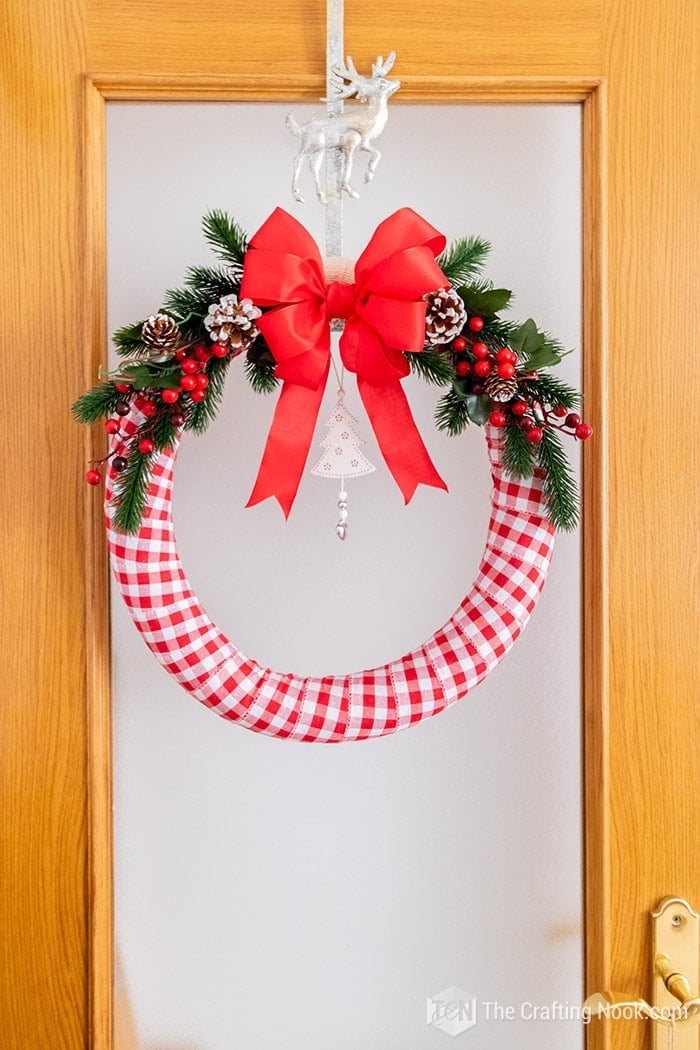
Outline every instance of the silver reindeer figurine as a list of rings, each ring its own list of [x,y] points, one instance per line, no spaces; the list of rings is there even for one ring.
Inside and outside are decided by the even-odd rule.
[[[307,159],[314,178],[317,196],[321,203],[328,204],[330,200],[320,184],[320,170],[326,153],[332,150],[340,150],[342,157],[338,193],[346,192],[352,199],[360,196],[350,184],[354,155],[359,150],[369,153],[370,157],[364,179],[367,184],[373,179],[382,153],[372,143],[383,131],[388,118],[388,99],[400,88],[400,80],[386,78],[395,61],[395,52],[391,52],[386,61],[380,55],[373,65],[371,77],[362,76],[357,71],[349,55],[345,66],[332,68],[337,82],[330,98],[321,101],[337,102],[354,96],[361,103],[367,103],[366,109],[355,107],[339,116],[321,115],[312,117],[301,126],[290,112],[286,119],[286,124],[293,134],[301,140],[299,151],[294,161],[292,192],[298,202],[305,203],[298,186],[303,162]]]

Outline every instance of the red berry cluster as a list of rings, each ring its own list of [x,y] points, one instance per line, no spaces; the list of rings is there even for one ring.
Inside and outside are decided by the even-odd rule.
[[[580,440],[586,440],[592,436],[593,428],[587,423],[582,421],[579,415],[562,405],[546,406],[532,399],[528,401],[518,394],[507,403],[500,404],[490,414],[489,421],[494,427],[501,428],[511,425],[516,426],[524,432],[528,441],[535,446],[543,440],[545,428],[555,428]],[[461,335],[453,340],[451,347],[454,357],[455,374],[461,378],[471,377],[469,391],[476,395],[483,395],[484,387],[481,381],[493,374],[504,380],[515,379],[518,359],[516,353],[506,346],[494,349],[481,340],[470,340]],[[468,319],[466,327],[469,333],[479,334],[484,328],[484,318],[473,316]]]
[[[224,358],[230,352],[227,347],[219,343],[213,343],[210,347],[203,343],[193,348],[182,348],[175,353],[174,360],[180,364],[179,388],[164,388],[157,394],[153,391],[147,393],[136,393],[130,384],[115,382],[115,389],[121,396],[114,409],[116,417],[124,417],[130,412],[132,399],[135,407],[148,419],[154,419],[161,410],[159,403],[168,407],[177,405],[182,395],[195,403],[204,401],[209,381],[206,371],[207,362],[213,357]],[[98,468],[111,461],[111,469],[116,474],[121,473],[128,467],[128,461],[122,454],[124,447],[123,442],[85,474],[86,483],[93,486],[101,483],[103,476]],[[140,455],[149,456],[156,450],[155,440],[142,433],[136,446]],[[186,420],[186,413],[178,408],[169,413],[170,422],[176,428],[182,427]],[[120,431],[119,418],[108,418],[105,423],[105,431],[111,436],[117,436]]]

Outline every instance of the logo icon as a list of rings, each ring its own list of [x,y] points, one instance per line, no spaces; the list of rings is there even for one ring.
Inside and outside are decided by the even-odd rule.
[[[439,1029],[453,1038],[477,1024],[476,998],[453,985],[431,997],[427,998],[427,1024]]]

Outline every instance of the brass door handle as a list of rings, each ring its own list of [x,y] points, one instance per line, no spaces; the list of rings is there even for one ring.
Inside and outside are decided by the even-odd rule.
[[[584,1005],[590,1016],[609,1017],[615,1019],[646,1018],[654,1022],[653,1031],[653,1050],[663,1050],[665,1043],[663,1029],[678,1028],[675,1043],[676,1050],[699,1050],[699,1034],[696,1025],[700,1020],[700,997],[698,990],[700,979],[700,915],[682,898],[667,896],[651,914],[653,926],[652,951],[652,1004],[644,999],[612,991],[596,992],[587,998]]]

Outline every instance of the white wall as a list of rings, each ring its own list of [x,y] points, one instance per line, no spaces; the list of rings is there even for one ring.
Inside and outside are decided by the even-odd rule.
[[[115,838],[117,939],[144,1046],[204,1050],[441,1050],[450,1037],[425,1024],[425,998],[453,984],[484,1000],[581,1003],[579,536],[560,537],[546,591],[524,636],[502,666],[465,702],[403,734],[348,746],[304,745],[264,738],[225,723],[187,697],[147,653],[117,597],[113,608],[116,825]],[[488,514],[488,473],[480,431],[452,440],[431,428],[436,391],[414,380],[406,384],[418,423],[451,495],[422,488],[407,509],[388,475],[353,390],[348,400],[378,471],[350,484],[351,533],[345,545],[334,538],[336,484],[306,475],[288,525],[273,501],[245,511],[275,401],[253,396],[234,363],[220,420],[203,439],[187,439],[180,455],[175,506],[180,547],[191,581],[212,616],[239,647],[268,666],[305,673],[342,672],[385,662],[427,638],[462,599],[478,565]],[[580,127],[577,107],[401,106],[397,101],[381,143],[384,153],[376,181],[346,208],[347,253],[356,255],[379,220],[408,203],[451,238],[475,231],[494,242],[489,276],[516,291],[515,317],[532,316],[568,344],[580,346]],[[288,190],[294,141],[282,125],[287,105],[113,105],[109,112],[109,328],[152,313],[166,287],[180,283],[186,265],[211,259],[198,227],[205,210],[224,207],[252,231],[280,203],[322,237],[322,208],[294,204]],[[488,1023],[482,1013],[477,1027],[457,1038],[457,1046],[499,1050],[579,1047],[581,1030],[573,1021]],[[567,359],[561,373],[578,383],[580,354]]]

